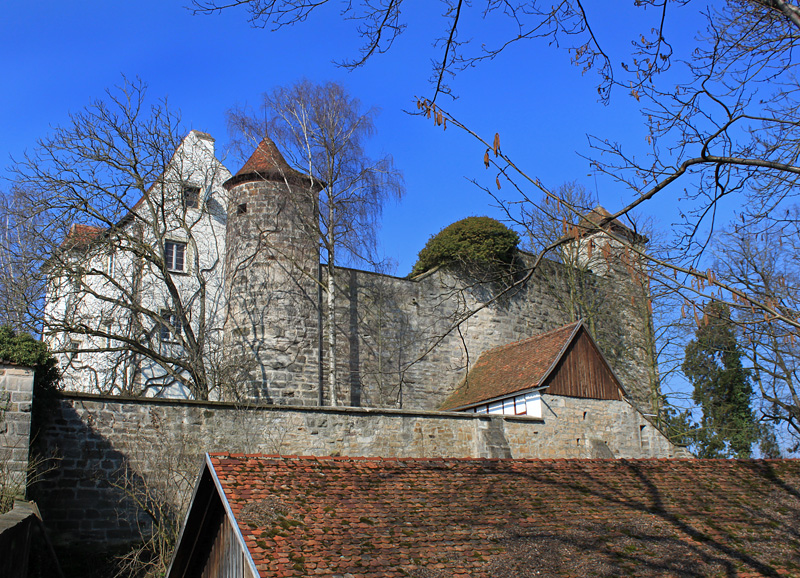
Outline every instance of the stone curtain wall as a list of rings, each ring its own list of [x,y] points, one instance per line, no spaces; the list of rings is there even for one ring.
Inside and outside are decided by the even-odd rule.
[[[26,486],[30,438],[34,371],[29,368],[8,364],[0,363],[0,491],[14,491],[22,496]]]
[[[500,287],[481,283],[440,270],[414,281],[341,268],[337,284],[341,292],[336,323],[340,332],[337,381],[339,403],[372,407],[399,407],[411,409],[436,410],[463,378],[468,365],[474,364],[484,350],[546,332],[572,321],[561,296],[569,292],[561,265],[547,260],[529,281],[488,306],[454,329],[455,320],[489,300]],[[651,376],[654,372],[652,352],[647,350],[648,336],[651,331],[647,309],[629,285],[616,277],[607,280],[587,273],[587,280],[601,297],[595,319],[598,346],[635,403],[647,413],[651,411]]]
[[[37,439],[37,450],[50,458],[50,467],[33,491],[45,521],[59,541],[122,542],[137,538],[137,527],[147,527],[151,520],[130,499],[144,490],[174,506],[174,515],[188,504],[203,452],[220,451],[293,455],[413,457],[562,458],[616,457],[629,458],[685,456],[628,404],[546,396],[544,419],[384,409],[328,408],[274,406],[242,407],[223,403],[101,397],[67,393],[48,409],[49,421],[43,425]]]

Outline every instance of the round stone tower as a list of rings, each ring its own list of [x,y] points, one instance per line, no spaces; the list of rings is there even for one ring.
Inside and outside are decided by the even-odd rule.
[[[311,178],[291,168],[272,141],[265,137],[242,168],[224,184],[229,193],[225,267],[227,314],[224,332],[226,374],[220,376],[229,388],[228,396],[243,396],[277,404],[317,405],[319,397],[319,363],[317,297],[316,277],[319,260],[316,220],[317,186]]]

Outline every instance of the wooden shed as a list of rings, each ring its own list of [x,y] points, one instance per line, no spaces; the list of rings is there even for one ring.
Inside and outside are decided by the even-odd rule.
[[[257,578],[259,574],[253,562],[219,479],[207,453],[206,459],[195,488],[189,511],[180,534],[170,567],[167,573],[168,578],[196,577],[201,578]]]
[[[541,417],[541,392],[552,395],[605,400],[623,400],[626,396],[626,392],[591,337],[582,321],[577,321],[534,337],[488,350],[482,354],[461,383],[439,409],[447,411],[471,411],[479,413],[501,413]]]

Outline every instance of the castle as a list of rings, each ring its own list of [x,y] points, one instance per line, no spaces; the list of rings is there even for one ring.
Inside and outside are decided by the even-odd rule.
[[[214,139],[193,130],[184,139],[162,176],[114,228],[73,226],[50,270],[44,337],[61,358],[67,391],[221,400],[246,399],[283,405],[438,409],[484,350],[528,338],[584,317],[609,364],[634,403],[647,414],[653,410],[658,393],[647,292],[626,244],[644,243],[644,239],[613,220],[604,229],[588,230],[563,247],[576,258],[542,262],[528,279],[498,275],[490,278],[447,266],[409,279],[339,267],[336,274],[335,329],[338,337],[335,388],[328,388],[326,322],[328,302],[319,291],[324,284],[315,226],[317,182],[291,168],[271,140],[264,139],[234,176],[214,157]],[[534,256],[519,252],[518,263],[531,266]]]
[[[672,444],[649,417],[658,393],[646,279],[631,248],[646,241],[597,208],[587,221],[606,225],[567,232],[561,261],[539,260],[521,251],[512,269],[440,267],[408,279],[339,267],[335,272],[336,375],[331,389],[327,366],[327,302],[319,291],[325,285],[314,228],[317,182],[290,168],[274,144],[266,138],[234,176],[216,159],[212,137],[194,130],[186,136],[159,180],[110,227],[74,226],[51,262],[44,335],[62,363],[64,391],[49,400],[34,401],[32,371],[0,365],[0,399],[11,400],[0,422],[0,452],[10,453],[18,480],[25,478],[29,443],[49,464],[31,493],[57,541],[111,544],[140,539],[162,521],[141,507],[141,496],[155,497],[173,521],[186,509],[199,457],[208,451],[387,458],[689,458],[688,452]],[[45,403],[32,437],[31,408]]]

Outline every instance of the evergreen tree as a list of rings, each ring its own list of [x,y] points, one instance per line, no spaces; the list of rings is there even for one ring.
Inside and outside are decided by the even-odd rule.
[[[750,457],[752,445],[761,438],[761,429],[756,421],[751,408],[752,387],[749,370],[743,368],[741,360],[742,354],[737,342],[729,307],[723,303],[713,302],[705,307],[704,316],[693,340],[687,345],[682,370],[693,385],[693,400],[703,410],[699,426],[694,435],[698,457],[705,458],[737,457],[741,458]]]

